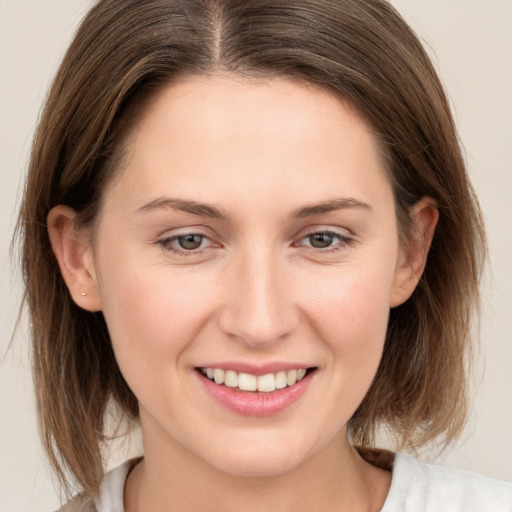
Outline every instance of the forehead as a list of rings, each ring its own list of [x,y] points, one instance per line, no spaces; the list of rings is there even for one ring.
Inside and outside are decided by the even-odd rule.
[[[231,142],[241,141],[249,135],[258,137],[257,142],[267,143],[272,135],[279,134],[281,142],[296,142],[298,138],[310,139],[314,131],[321,137],[327,130],[343,137],[349,124],[352,131],[364,132],[378,143],[368,126],[349,103],[333,92],[310,83],[286,77],[264,78],[248,78],[233,74],[217,75],[186,75],[155,93],[146,104],[138,119],[133,139],[141,139],[145,130],[163,128],[173,130],[172,135],[177,136],[194,131],[216,141],[223,142],[229,137]]]
[[[160,90],[144,107],[130,135],[128,147],[120,172],[122,182],[131,189],[122,193],[140,203],[158,191],[186,197],[193,193],[194,199],[212,202],[212,194],[223,192],[218,199],[247,190],[268,195],[268,199],[283,202],[283,190],[289,190],[298,201],[303,195],[306,202],[316,201],[315,195],[325,195],[331,189],[331,196],[342,194],[350,183],[351,193],[372,195],[372,184],[387,185],[378,139],[361,117],[349,104],[323,88],[282,77],[263,80],[247,79],[236,76],[217,75],[213,76],[188,76]],[[313,197],[306,198],[308,191]]]

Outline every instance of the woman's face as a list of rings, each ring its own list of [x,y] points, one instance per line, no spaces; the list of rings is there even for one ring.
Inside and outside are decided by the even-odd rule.
[[[401,281],[405,259],[399,248],[393,196],[373,134],[355,111],[326,91],[283,78],[261,81],[216,76],[187,78],[161,91],[145,110],[132,133],[129,148],[117,177],[108,187],[91,254],[93,265],[91,273],[98,285],[100,301],[121,371],[139,401],[146,451],[172,449],[233,475],[271,475],[285,472],[337,442],[346,443],[346,423],[361,402],[377,370],[383,348],[389,310],[410,292]]]

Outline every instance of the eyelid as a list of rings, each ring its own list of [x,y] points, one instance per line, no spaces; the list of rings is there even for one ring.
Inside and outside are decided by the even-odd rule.
[[[175,230],[175,232],[166,232],[155,240],[155,245],[159,245],[164,250],[184,257],[197,256],[201,255],[213,247],[220,245],[215,239],[204,231],[198,228],[190,227],[192,228],[185,228],[182,230]],[[187,250],[179,247],[179,245],[173,243],[176,239],[183,237],[189,236],[194,235],[201,236],[203,240],[207,240],[211,243],[207,247],[203,247],[196,249]]]
[[[292,246],[297,247],[301,247],[305,250],[312,253],[325,255],[345,249],[356,242],[355,236],[350,230],[330,227],[326,226],[304,228],[295,238]],[[164,250],[182,257],[195,257],[204,256],[204,253],[214,248],[222,247],[221,243],[217,241],[203,230],[198,228],[191,227],[180,230],[176,230],[159,237],[154,243],[159,246]],[[173,242],[179,238],[188,236],[191,235],[197,235],[210,242],[207,246],[196,249],[183,249]],[[306,238],[316,234],[328,234],[334,237],[337,241],[331,246],[323,248],[318,248],[302,243]]]
[[[328,233],[340,238],[345,239],[354,239],[356,235],[350,230],[346,228],[339,228],[326,225],[327,226],[310,226],[306,228],[300,230],[298,234],[294,237],[296,241],[297,240],[301,240],[311,235],[318,234]]]
[[[303,230],[296,238],[293,244],[295,246],[301,246],[305,248],[305,250],[318,254],[326,254],[333,253],[346,248],[352,245],[356,242],[355,235],[349,230],[343,230],[325,226],[324,227],[310,228],[306,231]],[[336,238],[339,241],[334,245],[323,248],[316,248],[312,246],[301,244],[303,240],[315,234],[329,234]]]

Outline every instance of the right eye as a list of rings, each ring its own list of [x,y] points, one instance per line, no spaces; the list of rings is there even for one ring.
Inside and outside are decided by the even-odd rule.
[[[191,233],[184,233],[162,239],[157,241],[157,244],[169,251],[182,256],[190,256],[202,253],[203,249],[207,249],[214,244],[204,233],[189,232]]]
[[[188,235],[179,236],[175,238],[176,243],[184,250],[195,250],[200,248],[202,243],[205,238],[203,235],[197,234],[186,234]]]

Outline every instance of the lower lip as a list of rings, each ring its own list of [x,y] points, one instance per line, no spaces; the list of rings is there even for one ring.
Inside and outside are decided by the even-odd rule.
[[[302,380],[291,386],[272,392],[267,393],[263,392],[247,392],[238,390],[238,388],[231,388],[224,385],[219,385],[212,381],[202,374],[196,371],[199,378],[208,393],[218,402],[230,410],[241,415],[257,417],[261,417],[274,415],[284,410],[300,399],[304,395],[315,372],[309,372]]]

